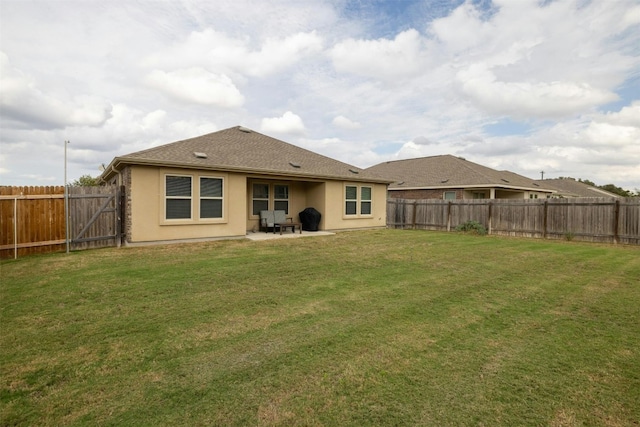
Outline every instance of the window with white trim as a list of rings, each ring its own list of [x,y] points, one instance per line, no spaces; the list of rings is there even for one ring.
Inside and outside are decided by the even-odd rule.
[[[279,184],[259,183],[257,182],[252,184],[252,215],[258,216],[262,210],[283,210],[287,214],[289,214],[289,197],[290,199],[289,185],[285,184]]]
[[[456,192],[454,191],[448,191],[444,192],[443,198],[446,200],[455,200],[456,198]]]
[[[252,187],[252,211],[253,215],[259,215],[261,210],[269,210],[269,184],[261,183],[254,183]]]
[[[345,211],[344,209],[345,216],[367,216],[372,214],[372,187],[366,186],[346,185],[345,188]]]
[[[372,188],[370,187],[362,186],[360,189],[360,215],[371,215],[372,211],[371,212],[372,202]]]
[[[356,186],[345,186],[345,215],[357,215],[357,198],[358,190]]]
[[[274,210],[281,210],[285,211],[285,215],[289,213],[289,186],[281,184],[274,184],[273,188],[274,200]]]
[[[180,219],[192,219],[192,176],[165,175],[165,217],[167,220]]]
[[[223,218],[223,178],[205,177],[200,177],[200,218],[202,219]]]

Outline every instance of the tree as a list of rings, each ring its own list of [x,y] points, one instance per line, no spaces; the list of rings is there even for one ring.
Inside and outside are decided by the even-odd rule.
[[[594,187],[598,187],[595,183],[589,180],[585,179],[578,179],[578,182],[581,182]]]
[[[633,197],[634,195],[633,193],[623,189],[623,188],[616,186],[612,184],[607,184],[605,185],[597,187],[604,190],[605,190],[611,193],[617,194],[624,197]]]
[[[74,186],[98,186],[97,177],[92,177],[89,175],[84,175],[74,181],[71,185]]]

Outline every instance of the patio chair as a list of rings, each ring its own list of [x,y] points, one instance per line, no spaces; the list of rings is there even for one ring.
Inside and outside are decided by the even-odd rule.
[[[274,211],[270,210],[261,210],[260,213],[260,222],[259,226],[261,231],[264,227],[265,232],[268,232],[268,228],[273,228],[275,234],[275,216]]]

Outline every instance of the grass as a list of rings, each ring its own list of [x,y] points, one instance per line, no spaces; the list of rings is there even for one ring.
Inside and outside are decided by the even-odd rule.
[[[379,230],[341,233],[334,236],[254,242],[226,241],[183,245],[98,250],[33,257],[1,262],[0,425],[150,425],[247,425],[364,426],[467,425],[632,426],[640,423],[640,249],[635,247],[489,237],[417,231]]]

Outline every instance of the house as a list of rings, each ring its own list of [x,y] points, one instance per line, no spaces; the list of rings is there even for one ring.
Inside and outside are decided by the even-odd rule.
[[[389,198],[420,199],[511,199],[548,198],[555,192],[539,182],[509,171],[498,171],[469,161],[463,158],[450,155],[435,156],[385,162],[368,168],[367,171],[395,180],[389,187]]]
[[[123,225],[126,243],[198,239],[227,238],[245,236],[247,232],[259,230],[259,214],[261,210],[284,210],[289,217],[298,222],[298,213],[311,206],[321,213],[320,230],[342,230],[386,226],[386,193],[389,180],[381,178],[370,172],[290,144],[243,127],[238,126],[205,135],[176,142],[114,158],[99,178],[101,182],[114,182],[124,187],[126,202]]]
[[[539,180],[535,181],[546,188],[550,188],[556,191],[553,196],[559,198],[594,197],[613,197],[618,198],[623,196],[621,196],[576,180],[572,178],[559,178],[555,179],[549,179]]]

